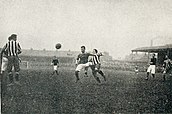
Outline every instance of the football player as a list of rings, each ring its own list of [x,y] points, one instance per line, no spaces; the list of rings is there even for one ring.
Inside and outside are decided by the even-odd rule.
[[[165,59],[163,65],[163,78],[165,82],[166,78],[166,74],[167,74],[168,72],[169,74],[172,69],[172,62],[166,54]]]
[[[83,68],[85,71],[85,75],[87,75],[87,71],[90,63],[88,61],[89,56],[93,56],[94,55],[86,52],[84,51],[86,50],[85,46],[81,46],[81,53],[77,56],[76,63],[76,67],[75,71],[76,81],[77,83],[80,79],[79,78],[79,73]]]
[[[155,54],[153,54],[151,59],[150,64],[147,70],[147,75],[146,79],[147,81],[150,73],[151,73],[154,79],[155,75],[156,61]]]
[[[53,76],[54,74],[55,72],[58,76],[59,74],[58,68],[59,66],[59,61],[57,57],[55,55],[54,58],[52,61],[51,65],[53,65],[54,70],[52,74]]]
[[[100,56],[104,56],[103,55],[102,53],[98,53],[98,50],[97,49],[93,49],[93,53],[94,57],[93,55],[90,61],[91,62],[93,63],[89,64],[92,70],[92,73],[94,77],[97,81],[97,82],[101,83],[101,82],[98,76],[97,75],[98,72],[104,79],[105,82],[106,80],[106,79],[105,75],[101,69],[100,70],[101,67]]]

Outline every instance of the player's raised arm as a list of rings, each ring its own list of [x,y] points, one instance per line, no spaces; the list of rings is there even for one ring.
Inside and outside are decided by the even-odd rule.
[[[95,56],[95,54],[90,53],[86,53],[90,56]]]
[[[102,52],[100,52],[96,54],[99,56],[104,56]]]

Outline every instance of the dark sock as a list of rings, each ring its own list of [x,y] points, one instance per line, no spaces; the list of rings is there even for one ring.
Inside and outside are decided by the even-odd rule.
[[[163,75],[163,79],[165,82],[166,78],[165,74],[163,74]]]
[[[104,78],[104,81],[106,81],[106,78],[103,72],[103,71],[100,70],[98,73]]]
[[[87,75],[87,72],[85,72],[85,75]]]
[[[79,80],[79,72],[77,71],[75,71],[75,75],[77,80]]]
[[[100,70],[98,73],[103,76],[104,76],[104,73]]]
[[[147,80],[149,76],[149,72],[147,72]]]
[[[152,74],[152,77],[155,78],[155,74]]]
[[[11,73],[9,73],[9,82],[12,83],[13,83],[13,74]]]
[[[15,80],[18,81],[19,81],[19,73],[16,73],[15,76]]]
[[[59,74],[57,70],[55,71],[57,75]]]
[[[92,71],[92,73],[96,80],[100,83],[102,82],[100,80],[99,77],[95,76],[97,75],[97,71]]]
[[[97,79],[98,83],[101,83],[100,79],[98,78],[100,77],[96,77],[96,81]]]

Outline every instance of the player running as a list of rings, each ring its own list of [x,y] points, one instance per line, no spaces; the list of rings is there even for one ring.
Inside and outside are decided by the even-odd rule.
[[[104,79],[105,82],[106,80],[106,78],[103,72],[100,68],[101,68],[100,56],[104,56],[103,55],[102,53],[98,53],[98,50],[97,49],[93,49],[93,53],[94,57],[93,55],[90,61],[91,62],[90,66],[92,70],[92,73],[94,77],[97,81],[97,82],[101,83],[101,82],[98,76],[97,75],[98,72]]]
[[[136,75],[137,73],[138,75],[139,70],[137,65],[136,65],[134,70]]]
[[[172,69],[172,62],[166,54],[165,59],[163,65],[163,79],[165,82],[166,78],[166,74],[170,73],[170,72]]]
[[[86,50],[85,46],[81,46],[81,52],[78,56],[76,62],[76,66],[77,66],[75,71],[76,81],[77,83],[80,79],[79,78],[79,73],[83,68],[85,71],[85,75],[87,75],[87,71],[89,66],[89,64],[88,60],[89,56],[93,56],[94,55],[86,52],[84,51]]]
[[[146,79],[147,81],[150,73],[151,73],[154,79],[155,75],[156,61],[155,55],[154,53],[151,59],[150,64],[147,70],[147,75]]]
[[[52,65],[53,65],[54,70],[52,74],[53,76],[54,74],[55,72],[58,76],[59,74],[58,68],[59,66],[59,61],[57,57],[55,55],[54,58],[51,64]]]

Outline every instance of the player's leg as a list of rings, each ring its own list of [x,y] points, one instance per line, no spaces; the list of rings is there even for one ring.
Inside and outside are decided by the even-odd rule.
[[[84,63],[85,67],[84,71],[86,71],[84,73],[86,78],[87,76],[88,78],[88,70],[89,68],[92,64],[92,62],[87,62],[85,65]]]
[[[53,66],[53,71],[52,75],[56,74],[55,73],[55,66]]]
[[[15,58],[11,57],[8,57],[8,62],[7,69],[9,78],[9,82],[8,86],[13,85],[13,74],[12,74],[13,60]]]
[[[55,70],[56,74],[59,75],[58,70]]]
[[[88,77],[88,68],[90,67],[85,67],[84,71],[85,77]]]
[[[7,79],[4,73],[7,69],[8,61],[9,60],[5,57],[2,58],[1,71],[1,78],[0,76],[1,80],[1,93],[2,97],[1,95],[2,98],[4,94],[5,95],[7,88],[6,89],[7,84],[7,80],[5,79]]]
[[[168,68],[164,68],[163,75],[163,79],[165,82],[166,78],[166,75],[171,75],[172,68],[170,67]]]
[[[98,76],[97,75],[97,71],[95,69],[95,65],[91,66],[92,73],[94,77],[98,83],[102,83],[101,82]]]
[[[80,79],[79,78],[79,71],[75,71],[76,81],[77,83]]]
[[[53,70],[52,75],[54,75],[55,71],[55,65],[53,65]]]
[[[0,77],[1,78],[0,82],[1,80],[1,98],[3,98],[6,93],[7,89],[7,79],[4,73],[5,72],[3,72]]]
[[[145,79],[148,80],[149,74],[151,70],[151,65],[150,65],[147,70],[147,75]]]
[[[104,79],[104,81],[106,81],[106,77],[102,70],[99,70],[98,72]]]
[[[53,76],[56,72],[57,66],[55,64],[53,67],[53,72],[52,74]]]
[[[2,74],[6,71],[8,63],[8,59],[5,57],[2,58],[1,70],[1,74]]]
[[[76,68],[75,71],[76,81],[77,83],[80,79],[79,78],[79,73],[81,70],[82,68],[83,70],[83,64],[79,64]]]
[[[58,70],[58,69],[57,65],[54,65],[54,70],[53,75],[55,72],[58,76],[59,75]]]
[[[106,80],[106,79],[105,75],[101,69],[100,70],[101,65],[99,64],[98,63],[95,67],[95,71],[96,69],[97,71],[104,79],[105,82]]]
[[[163,77],[164,82],[166,79],[166,68],[163,69],[163,75],[162,73]]]
[[[151,72],[153,78],[155,78],[155,65],[152,65]]]
[[[18,57],[14,57],[14,64],[15,78],[15,82],[16,84],[20,84],[19,81],[19,74],[20,68],[19,61]]]

